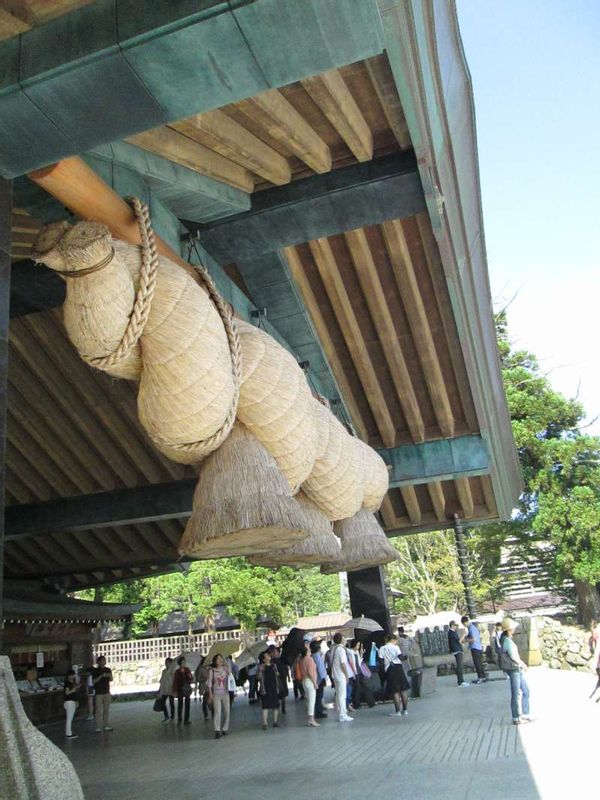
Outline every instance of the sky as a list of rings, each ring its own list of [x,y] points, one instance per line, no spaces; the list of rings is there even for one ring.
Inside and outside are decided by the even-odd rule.
[[[600,434],[600,0],[458,0],[459,23],[474,90],[485,231],[492,296],[496,308],[508,304],[509,335],[514,346],[534,352],[553,387],[570,397],[578,396],[587,411],[587,420],[599,419],[584,431]]]

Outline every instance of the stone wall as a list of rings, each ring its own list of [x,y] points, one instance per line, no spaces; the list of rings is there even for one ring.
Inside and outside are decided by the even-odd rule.
[[[574,670],[587,672],[593,669],[593,659],[590,647],[590,633],[580,627],[560,624],[562,623],[549,617],[537,617],[538,633],[542,659],[545,664],[554,669]]]
[[[128,662],[116,665],[108,665],[112,669],[115,686],[130,687],[137,685],[151,685],[159,682],[161,673],[164,668],[164,660],[160,659],[153,660],[141,661],[136,663]]]

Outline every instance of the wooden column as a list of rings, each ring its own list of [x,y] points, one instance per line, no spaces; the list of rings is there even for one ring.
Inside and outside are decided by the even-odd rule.
[[[6,416],[9,319],[11,263],[10,259],[11,237],[12,181],[0,178],[0,645],[2,638],[3,583],[4,559],[4,494],[5,474]]]

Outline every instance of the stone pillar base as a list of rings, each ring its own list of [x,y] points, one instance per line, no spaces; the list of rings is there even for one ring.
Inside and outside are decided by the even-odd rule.
[[[65,754],[45,737],[29,720],[24,712],[8,656],[0,656],[0,797],[12,800],[84,800],[83,792],[75,769]]]

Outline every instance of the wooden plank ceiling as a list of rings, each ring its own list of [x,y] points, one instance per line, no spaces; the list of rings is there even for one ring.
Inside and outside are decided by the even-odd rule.
[[[360,437],[375,447],[390,447],[479,432],[439,253],[426,213],[289,247],[284,252]],[[161,457],[149,443],[136,418],[136,386],[92,370],[79,359],[64,332],[58,312],[43,312],[11,321],[6,492],[9,505],[184,478],[194,473]],[[130,141],[165,158],[251,193],[410,147],[407,128],[386,55],[349,66],[133,137]],[[6,568],[8,576],[69,575],[70,586],[90,585],[157,571],[176,558],[182,523],[175,520],[6,542]],[[440,525],[455,512],[467,519],[495,516],[494,496],[489,478],[473,478],[391,489],[381,512],[387,529],[411,529]],[[13,259],[27,258],[40,223],[18,208],[13,215]],[[134,553],[138,567],[123,568]],[[31,10],[44,4],[32,0],[24,4]],[[237,265],[227,265],[229,273],[237,274]]]
[[[111,379],[108,375],[91,369],[81,360],[68,340],[60,319],[60,312],[45,312],[11,320],[6,469],[6,504],[22,504],[117,488],[138,486],[194,476],[193,470],[171,462],[156,452],[139,423],[136,408],[137,384]],[[183,527],[176,519],[140,525],[40,537],[6,542],[5,553],[7,573],[25,577],[45,573],[50,565],[55,574],[68,573],[76,566],[82,573],[94,573],[97,567],[117,566],[128,561],[133,553],[140,562],[178,558],[177,547]]]
[[[477,433],[479,429],[439,253],[427,212],[416,216],[351,231],[284,249],[284,254],[316,330],[359,436],[377,449]],[[497,513],[489,478],[463,479],[390,489],[382,514],[387,529],[436,526],[457,512],[463,519],[492,517]]]

